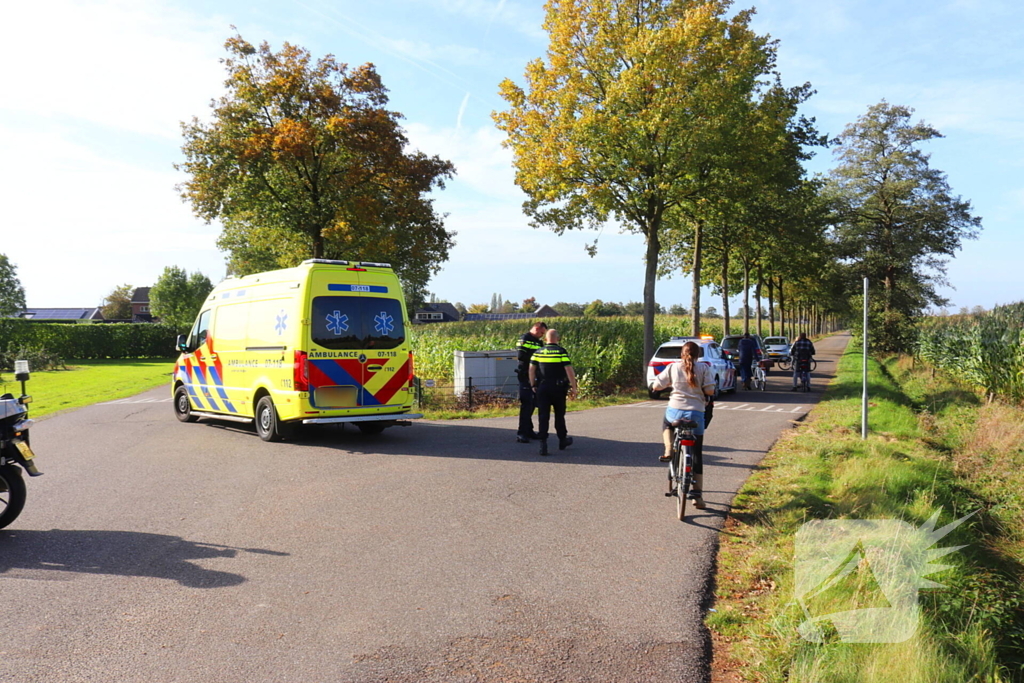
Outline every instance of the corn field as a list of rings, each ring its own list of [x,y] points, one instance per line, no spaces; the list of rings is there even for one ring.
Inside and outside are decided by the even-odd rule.
[[[997,307],[989,313],[932,318],[921,324],[917,344],[917,355],[922,359],[984,388],[988,395],[1019,403],[1024,401],[1024,301],[1009,305]]]
[[[582,383],[606,393],[622,388],[635,388],[643,385],[643,322],[641,317],[604,317],[600,318],[565,318],[546,320],[562,334],[562,344],[568,351]],[[450,383],[454,377],[454,352],[513,349],[518,338],[530,328],[531,320],[511,320],[432,324],[412,327],[411,336],[417,376]],[[690,327],[689,318],[665,315],[655,317],[655,343],[659,345],[673,336],[688,336]],[[701,324],[702,334],[709,334],[721,341],[722,335],[722,320],[710,320]]]

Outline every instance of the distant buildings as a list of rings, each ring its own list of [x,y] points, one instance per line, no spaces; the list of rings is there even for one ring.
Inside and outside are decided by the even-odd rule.
[[[533,312],[505,313],[469,313],[462,315],[451,303],[430,303],[415,311],[413,318],[415,323],[457,322],[461,320],[466,321],[492,321],[558,317],[558,312],[550,306],[546,305],[542,306]]]
[[[103,315],[100,306],[91,308],[27,308],[14,317],[39,322],[70,322],[83,321],[116,322],[106,320]],[[117,320],[117,322],[158,322],[151,314],[149,298],[150,287],[139,287],[134,290],[131,301],[131,320]]]

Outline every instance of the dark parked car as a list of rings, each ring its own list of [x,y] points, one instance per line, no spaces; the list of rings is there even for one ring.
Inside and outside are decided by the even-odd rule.
[[[727,358],[734,363],[738,363],[739,357],[738,347],[740,339],[742,339],[744,335],[727,335],[722,339],[721,346],[723,356]],[[765,347],[762,339],[759,335],[751,334],[751,338],[755,340],[758,348],[757,354],[759,359],[766,357]]]

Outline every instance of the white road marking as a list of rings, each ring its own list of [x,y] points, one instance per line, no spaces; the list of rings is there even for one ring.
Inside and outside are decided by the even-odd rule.
[[[106,402],[95,404],[96,405],[134,404],[155,403],[163,403],[172,402],[174,398],[166,398],[162,399],[122,399]]]

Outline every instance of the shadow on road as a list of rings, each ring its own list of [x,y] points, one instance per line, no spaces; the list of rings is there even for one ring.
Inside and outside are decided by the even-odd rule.
[[[393,427],[378,435],[363,435],[352,427],[322,426],[305,430],[291,444],[301,447],[324,448],[356,453],[383,455],[411,455],[435,457],[544,462],[619,467],[666,467],[657,460],[662,448],[660,441],[660,421],[652,420],[649,442],[593,437],[573,431],[571,415],[567,425],[574,442],[566,451],[558,451],[558,437],[552,436],[548,438],[549,457],[538,456],[539,442],[516,443],[514,426],[497,423],[484,426],[477,423],[442,423],[418,422],[407,428]]]
[[[289,553],[192,542],[174,536],[123,531],[51,530],[47,531],[8,529],[0,532],[0,577],[13,570],[38,570],[162,578],[176,581],[184,586],[194,588],[220,588],[242,584],[246,579],[240,574],[204,569],[189,560],[237,556],[238,551],[281,556]]]

